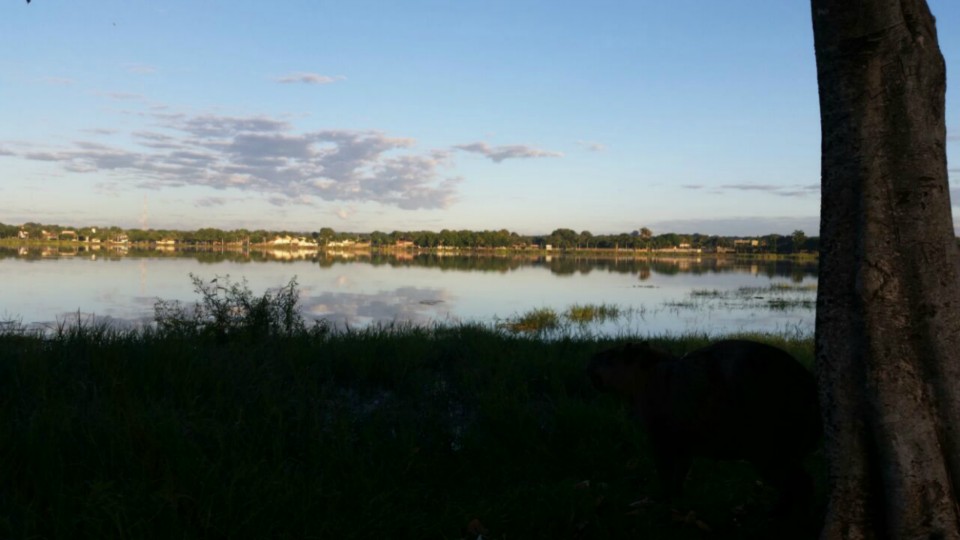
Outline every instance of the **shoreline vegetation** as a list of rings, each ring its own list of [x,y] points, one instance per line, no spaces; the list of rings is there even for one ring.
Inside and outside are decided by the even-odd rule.
[[[296,281],[257,296],[242,283],[192,278],[199,299],[193,306],[158,301],[154,327],[123,331],[91,323],[62,326],[45,338],[13,323],[0,327],[0,506],[0,536],[12,538],[481,538],[773,538],[798,528],[770,517],[776,496],[745,463],[697,461],[680,500],[671,506],[656,501],[656,477],[646,437],[615,399],[594,392],[583,369],[594,352],[637,336],[604,337],[569,334],[545,340],[539,332],[473,324],[422,326],[388,325],[334,333],[322,324],[308,324],[300,315]],[[579,305],[561,315],[541,313],[522,323],[574,324],[619,314],[615,305]],[[814,358],[811,337],[784,334],[742,336],[780,346],[809,368]],[[822,454],[818,451],[806,463],[817,482],[817,506],[802,530],[817,531],[827,490]],[[680,355],[716,339],[701,335],[651,337],[652,344]]]
[[[223,230],[207,228],[196,231],[83,227],[76,228],[30,223],[19,226],[0,224],[0,247],[58,246],[91,249],[107,248],[120,251],[133,248],[160,251],[191,249],[214,250],[288,250],[354,253],[372,252],[463,253],[521,253],[550,254],[571,253],[603,256],[718,255],[750,255],[754,256],[816,258],[820,240],[796,230],[789,236],[775,234],[747,237],[668,233],[656,235],[646,227],[627,233],[594,235],[588,231],[579,232],[562,228],[545,235],[522,235],[505,229],[477,231],[464,230],[371,232],[367,233],[338,232],[326,227],[314,232]]]

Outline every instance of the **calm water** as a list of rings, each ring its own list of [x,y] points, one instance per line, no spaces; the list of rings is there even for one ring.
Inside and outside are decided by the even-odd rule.
[[[592,332],[653,334],[699,332],[714,334],[747,331],[812,333],[817,278],[815,263],[766,262],[708,258],[646,259],[623,258],[408,254],[398,256],[386,254],[362,255],[280,251],[231,252],[85,251],[0,248],[0,321],[14,319],[30,325],[49,325],[82,317],[122,324],[150,323],[156,299],[196,301],[189,273],[207,279],[228,275],[235,280],[246,279],[255,294],[285,284],[295,276],[299,284],[304,315],[354,327],[375,323],[475,321],[490,323],[512,319],[535,308],[551,308],[561,314],[573,305],[610,304],[618,306],[624,314],[616,320],[590,326]]]

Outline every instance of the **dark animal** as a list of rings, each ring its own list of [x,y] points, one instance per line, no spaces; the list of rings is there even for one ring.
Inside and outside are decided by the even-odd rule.
[[[680,358],[652,348],[646,343],[630,343],[597,353],[590,361],[588,371],[596,388],[617,394],[625,398],[649,435],[663,494],[670,500],[679,494],[693,457],[698,456],[720,459],[742,459],[752,462],[765,480],[782,493],[776,511],[784,513],[807,507],[812,498],[812,483],[801,462],[818,444],[822,429],[814,377],[789,354],[772,346],[744,340],[727,340],[696,350]]]

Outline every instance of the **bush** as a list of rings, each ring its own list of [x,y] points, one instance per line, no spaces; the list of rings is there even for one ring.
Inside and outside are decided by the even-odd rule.
[[[262,296],[256,296],[250,289],[245,278],[240,283],[231,281],[229,276],[216,276],[207,283],[197,275],[189,274],[200,300],[191,306],[185,306],[179,301],[158,300],[154,306],[154,317],[158,330],[163,334],[180,334],[189,336],[210,335],[220,338],[231,336],[263,337],[292,336],[310,333],[325,333],[327,328],[324,322],[317,321],[309,331],[301,313],[296,276],[279,289],[264,292]]]

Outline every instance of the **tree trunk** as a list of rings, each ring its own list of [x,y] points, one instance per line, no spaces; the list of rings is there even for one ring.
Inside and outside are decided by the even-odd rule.
[[[829,466],[830,496],[822,538],[960,539],[960,379],[960,273],[949,199],[945,146],[945,66],[938,45],[934,19],[924,0],[812,0],[822,131],[821,264],[816,325],[816,357],[825,427],[825,447]]]

